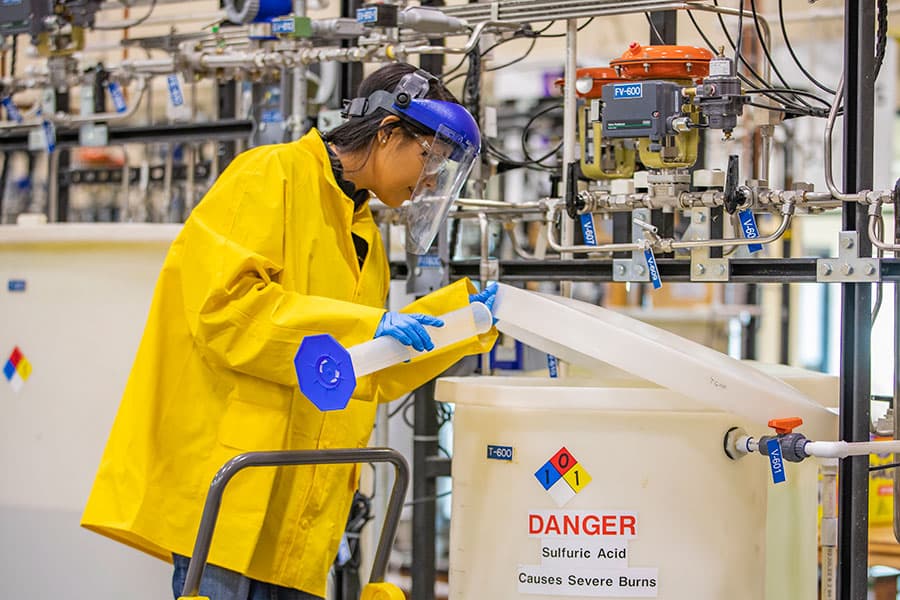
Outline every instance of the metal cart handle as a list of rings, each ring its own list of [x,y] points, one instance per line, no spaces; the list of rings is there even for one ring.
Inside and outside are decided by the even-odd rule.
[[[215,475],[209,489],[181,597],[194,597],[198,595],[202,574],[206,564],[213,534],[225,487],[235,474],[248,467],[294,466],[316,464],[345,464],[389,462],[395,467],[395,478],[373,564],[369,583],[383,582],[387,566],[390,549],[398,527],[410,477],[408,462],[399,452],[388,448],[363,448],[359,449],[342,449],[248,452],[231,458]]]

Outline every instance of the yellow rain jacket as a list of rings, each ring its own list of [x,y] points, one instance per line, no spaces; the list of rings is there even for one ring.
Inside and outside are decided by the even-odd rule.
[[[217,470],[239,452],[262,450],[366,447],[373,427],[377,401],[393,400],[431,379],[465,355],[487,351],[495,340],[495,331],[362,379],[346,410],[321,413],[299,391],[292,360],[304,336],[328,332],[346,347],[371,339],[382,316],[389,285],[389,264],[368,205],[354,212],[353,203],[337,186],[321,136],[314,130],[294,143],[258,148],[238,156],[196,208],[169,251],[157,284],[147,324],[82,520],[83,526],[170,562],[172,553],[191,555],[208,486]],[[249,469],[237,475],[226,490],[208,562],[256,579],[325,597],[327,575],[344,529],[361,467],[336,465]],[[473,286],[461,280],[408,306],[404,311],[440,314],[466,305]],[[350,233],[366,239],[369,249],[361,270]]]

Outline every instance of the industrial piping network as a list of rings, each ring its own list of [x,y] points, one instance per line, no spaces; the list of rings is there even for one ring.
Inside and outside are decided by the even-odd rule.
[[[757,181],[743,186],[731,170],[722,177],[704,172],[713,185],[693,186],[687,170],[696,158],[696,142],[689,137],[701,129],[721,129],[729,136],[748,99],[737,79],[740,61],[708,52],[678,57],[653,55],[652,47],[630,49],[601,80],[602,90],[591,95],[577,87],[582,78],[576,68],[577,19],[624,14],[695,11],[753,20],[764,46],[771,43],[770,25],[756,11],[731,9],[702,1],[530,0],[467,4],[440,9],[417,7],[404,8],[400,21],[389,26],[364,26],[351,19],[308,20],[302,7],[286,20],[274,20],[295,28],[283,34],[270,29],[264,40],[246,39],[244,29],[181,42],[166,58],[127,59],[109,69],[111,83],[132,87],[130,102],[109,113],[73,114],[63,110],[47,112],[39,101],[21,113],[7,106],[7,120],[0,122],[0,135],[19,130],[46,128],[46,123],[68,128],[127,120],[139,110],[155,77],[183,74],[190,79],[256,77],[268,70],[291,71],[295,83],[290,105],[293,137],[298,137],[310,109],[306,86],[309,65],[330,62],[354,63],[387,62],[425,55],[465,55],[478,51],[486,35],[538,36],[530,24],[566,20],[565,82],[577,82],[563,87],[562,196],[521,203],[474,197],[458,201],[452,218],[479,220],[482,284],[490,278],[489,221],[503,221],[518,258],[539,261],[546,255],[526,250],[513,223],[524,220],[538,221],[549,248],[566,260],[581,252],[592,257],[614,253],[691,252],[692,278],[703,281],[728,281],[727,255],[710,259],[709,249],[772,244],[782,239],[798,212],[813,213],[855,205],[867,207],[866,236],[878,251],[900,252],[900,244],[884,240],[883,205],[900,201],[898,189],[843,192],[835,184],[832,169],[832,132],[844,98],[845,73],[841,77],[827,112],[823,146],[826,193],[802,187],[790,190],[770,189],[767,181],[771,147],[771,127],[763,124]],[[708,211],[726,209],[729,214],[763,212],[781,217],[772,233],[716,238],[701,227],[688,240],[662,234],[646,215],[657,209],[690,211],[694,222],[702,223]],[[23,77],[5,77],[0,82],[4,105],[15,104],[15,94],[88,85],[87,77],[79,74],[70,53],[51,54],[46,70],[32,69]],[[575,223],[582,215],[631,213],[632,239],[610,243],[574,244]],[[593,149],[615,163],[579,191],[571,165],[579,161],[576,131],[586,140],[594,124]],[[631,122],[632,116],[612,112],[630,110],[618,97],[631,89],[654,98],[670,112],[651,125]],[[884,446],[806,441],[806,454],[829,459],[884,450]],[[640,192],[629,184],[636,152],[651,173]],[[837,563],[832,546],[823,554],[832,598]],[[649,281],[652,275],[645,271],[636,275],[619,264],[620,281]],[[430,45],[429,38],[467,35],[462,45]],[[879,282],[881,277],[875,268],[863,279],[826,279],[830,281]],[[761,447],[747,436],[735,445],[750,453]],[[581,141],[581,169],[597,166],[585,157],[587,145]],[[675,62],[680,69],[675,74],[655,68]],[[763,62],[761,80],[769,81],[769,62]],[[834,471],[826,472],[826,484],[835,487]],[[48,34],[63,36],[71,30],[58,27]],[[356,39],[356,45],[342,47],[340,40]],[[402,212],[383,216],[388,220],[402,219]],[[834,518],[833,506],[826,506],[826,519]],[[249,25],[246,35],[252,34],[258,23]],[[570,286],[562,285],[563,295],[570,294]],[[784,88],[781,99],[792,91]]]

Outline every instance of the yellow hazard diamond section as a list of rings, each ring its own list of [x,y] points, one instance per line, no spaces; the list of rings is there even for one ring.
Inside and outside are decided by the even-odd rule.
[[[578,492],[591,482],[592,478],[582,466],[578,463],[563,475],[563,478],[576,493]]]
[[[19,362],[17,366],[17,370],[20,376],[23,380],[27,381],[32,372],[32,367],[29,361],[24,357],[22,357]]]

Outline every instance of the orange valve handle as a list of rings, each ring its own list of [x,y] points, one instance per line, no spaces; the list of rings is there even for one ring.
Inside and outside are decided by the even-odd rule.
[[[794,429],[804,424],[802,418],[796,417],[791,417],[789,418],[773,419],[768,422],[768,426],[774,429],[778,435],[782,435],[792,433]]]

